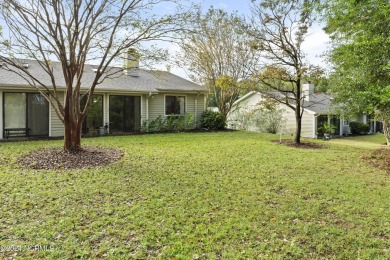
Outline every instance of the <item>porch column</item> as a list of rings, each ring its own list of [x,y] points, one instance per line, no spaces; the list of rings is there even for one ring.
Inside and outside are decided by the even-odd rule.
[[[318,115],[314,114],[313,119],[313,138],[316,139],[317,137],[317,116]]]
[[[147,95],[146,98],[146,119],[148,123],[149,117],[149,95]]]
[[[109,96],[106,92],[104,95],[103,93],[103,124],[105,127],[106,123],[108,126],[110,121],[109,116]]]
[[[4,92],[0,91],[0,116],[1,114],[0,121],[0,139],[3,139],[3,121],[4,117],[2,116],[3,114],[3,93]]]
[[[50,101],[49,106],[49,137],[50,137],[54,136],[52,134],[52,125],[53,123],[52,120],[53,122],[52,117],[52,95],[49,96]]]
[[[198,104],[197,103],[197,99],[198,95],[197,97],[196,95],[195,99],[194,103],[195,101],[195,106],[194,117],[197,118],[197,110]]]
[[[367,121],[367,116],[365,113],[362,117],[362,119],[363,123],[367,123],[368,119]]]

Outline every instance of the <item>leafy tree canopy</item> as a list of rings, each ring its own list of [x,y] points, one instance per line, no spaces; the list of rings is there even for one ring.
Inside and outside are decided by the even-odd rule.
[[[389,92],[390,82],[390,3],[386,0],[369,0],[365,1],[351,0],[346,1],[342,0],[330,0],[325,2],[323,9],[327,24],[325,30],[329,33],[332,40],[332,48],[329,54],[329,58],[333,65],[333,72],[331,75],[331,89],[336,98],[335,101],[344,103],[343,108],[346,114],[350,115],[361,113],[375,114],[378,120],[382,121],[387,139],[389,144],[390,104]]]

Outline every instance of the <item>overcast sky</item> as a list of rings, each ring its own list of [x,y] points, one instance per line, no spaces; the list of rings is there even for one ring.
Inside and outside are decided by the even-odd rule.
[[[324,60],[321,56],[326,50],[329,38],[323,31],[321,25],[317,25],[309,29],[308,36],[302,46],[303,50],[307,54],[307,58],[311,64],[326,67]],[[193,0],[193,2],[198,3],[202,5],[204,12],[211,6],[222,9],[229,12],[237,11],[239,15],[250,16],[250,0]],[[171,72],[180,76],[188,78],[184,70],[179,68],[172,68]],[[170,47],[172,53],[179,49],[174,46]]]

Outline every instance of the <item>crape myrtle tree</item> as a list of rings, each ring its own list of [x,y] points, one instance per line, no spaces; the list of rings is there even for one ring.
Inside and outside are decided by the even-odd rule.
[[[302,44],[305,40],[309,28],[313,23],[313,3],[308,0],[293,0],[289,1],[281,0],[262,0],[258,1],[254,0],[252,4],[252,17],[247,27],[247,33],[257,41],[251,47],[261,52],[262,58],[262,64],[260,69],[253,74],[256,81],[256,89],[265,96],[287,106],[295,112],[296,128],[294,143],[300,143],[301,139],[301,125],[304,108],[304,99],[306,94],[302,92],[302,86],[305,80],[309,80],[312,75],[316,75],[321,70],[317,67],[309,65],[305,58],[305,54],[302,49]]]
[[[235,101],[242,91],[240,81],[248,76],[258,62],[259,56],[257,52],[251,47],[251,38],[247,35],[243,29],[244,19],[235,13],[229,14],[222,10],[211,7],[205,14],[200,10],[195,10],[186,24],[186,33],[180,43],[181,51],[178,57],[177,61],[179,65],[188,69],[190,78],[194,81],[209,88],[210,92],[210,98],[217,107],[223,116],[226,117]]]
[[[123,58],[123,53],[127,50],[135,47],[140,48],[143,42],[163,39],[179,29],[180,19],[185,15],[160,15],[152,10],[158,5],[165,4],[175,4],[175,0],[44,0],[1,0],[0,5],[0,13],[5,25],[1,42],[1,48],[0,61],[6,65],[1,68],[12,71],[24,78],[29,84],[40,92],[52,105],[64,126],[64,149],[69,152],[75,152],[81,149],[81,128],[96,87],[108,78],[118,76],[122,69],[114,69],[111,65]],[[37,61],[50,83],[32,75],[28,69],[20,62],[23,58],[33,59]],[[89,61],[95,61],[97,65],[96,73],[92,82],[88,82],[88,91],[81,92],[82,83],[85,66]],[[66,91],[65,102],[60,100],[59,87],[63,87],[61,81],[65,82]],[[56,70],[53,66],[53,61],[59,61],[60,69]],[[85,106],[80,106],[80,101],[86,97]]]
[[[326,23],[325,31],[330,35],[332,45],[329,52],[329,60],[333,66],[330,79],[332,83],[330,89],[337,102],[343,103],[343,111],[346,117],[350,116],[354,116],[358,113],[374,114],[376,120],[382,121],[383,127],[383,131],[387,141],[387,145],[390,145],[390,23],[390,5],[388,0],[372,0],[362,1],[352,0],[348,1],[336,0],[328,0],[323,7],[324,15]]]

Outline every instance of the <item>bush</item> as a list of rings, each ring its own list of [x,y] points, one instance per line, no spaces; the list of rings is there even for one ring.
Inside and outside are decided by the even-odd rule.
[[[222,130],[225,128],[226,124],[226,119],[221,113],[207,110],[202,113],[201,124],[201,126],[202,128],[206,128],[210,130]]]
[[[252,119],[259,130],[261,132],[267,133],[271,133],[275,134],[280,132],[282,130],[284,123],[285,125],[286,120],[283,116],[283,111],[285,110],[279,109],[273,109],[271,110],[263,110],[257,111],[252,115]]]
[[[364,123],[358,122],[351,122],[349,123],[350,129],[352,134],[363,134],[370,131],[370,129],[369,125]]]
[[[279,133],[282,129],[286,121],[283,115],[284,109],[266,109],[258,108],[253,110],[243,109],[238,109],[232,112],[230,118],[234,123],[235,129],[257,131],[267,133]]]
[[[160,116],[153,120],[144,121],[142,127],[142,131],[153,132],[177,132],[195,129],[198,127],[198,122],[193,114],[188,114],[184,116],[179,116],[173,115],[165,117]]]

